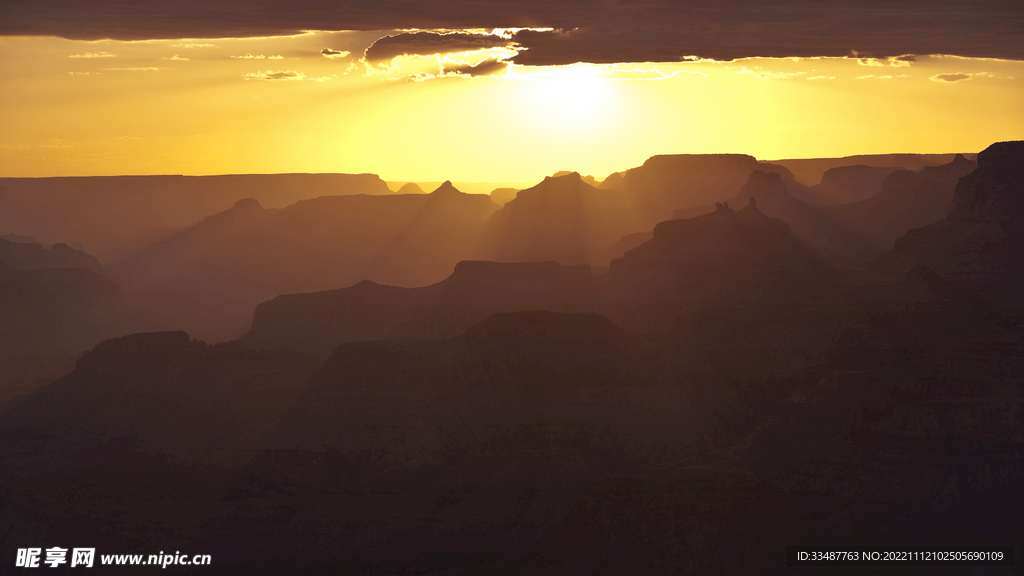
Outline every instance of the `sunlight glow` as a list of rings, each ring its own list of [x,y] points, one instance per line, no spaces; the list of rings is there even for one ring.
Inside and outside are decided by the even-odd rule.
[[[0,177],[116,174],[328,172],[374,173],[395,181],[534,181],[561,169],[602,176],[637,165],[657,153],[745,153],[766,159],[902,152],[976,152],[995,141],[1018,139],[1024,125],[1019,96],[1024,85],[1024,62],[919,55],[910,65],[880,60],[865,64],[856,58],[742,59],[731,62],[699,61],[553,66],[516,65],[511,47],[401,56],[372,66],[363,59],[365,49],[390,31],[310,32],[290,37],[88,42],[50,38],[0,38]]]
[[[608,124],[615,112],[614,88],[612,82],[600,77],[597,67],[582,65],[566,66],[532,76],[521,76],[524,85],[520,87],[523,110],[533,123],[559,130],[590,131],[599,130]]]

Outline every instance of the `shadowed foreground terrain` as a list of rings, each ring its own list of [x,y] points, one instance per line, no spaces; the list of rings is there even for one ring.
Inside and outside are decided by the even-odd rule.
[[[930,170],[865,178],[884,195],[905,179],[943,183],[960,171],[944,216],[899,238],[860,265],[842,268],[805,235],[821,234],[848,248],[859,235],[841,226],[838,214],[815,210],[789,190],[791,176],[753,167],[728,190],[710,192],[676,211],[719,201],[712,212],[658,222],[601,272],[580,261],[515,262],[461,261],[445,280],[416,289],[364,282],[345,288],[277,296],[256,307],[250,332],[237,341],[209,345],[179,331],[138,333],[105,340],[80,357],[71,372],[41,387],[0,414],[0,540],[5,556],[29,546],[96,546],[100,553],[209,552],[218,573],[426,574],[784,574],[787,545],[1024,545],[1024,344],[1024,142],[997,143],[979,154],[976,167],[964,157]],[[637,222],[670,204],[662,194],[630,205],[631,186],[660,174],[657,161],[624,178],[621,198],[572,174],[547,180],[481,220],[483,249],[532,250],[549,242],[527,243],[534,204],[548,202],[586,224],[638,205]],[[593,254],[598,240],[565,231],[574,254]],[[769,213],[766,205],[806,216],[800,223]],[[555,237],[555,222],[538,220],[540,238]],[[927,574],[967,574],[965,567],[928,568]],[[1012,568],[984,568],[969,573],[1011,573]]]

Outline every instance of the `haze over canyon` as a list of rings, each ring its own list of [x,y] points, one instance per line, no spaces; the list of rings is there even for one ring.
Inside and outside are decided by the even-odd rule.
[[[980,153],[910,154],[764,162],[747,155],[664,155],[602,178],[564,171],[521,189],[469,195],[451,184],[391,187],[376,175],[314,174],[187,177],[0,178],[0,410],[6,554],[40,543],[87,543],[123,554],[173,548],[215,553],[217,573],[249,573],[254,569],[363,574],[779,573],[785,570],[785,547],[804,543],[1011,545],[1020,541],[1022,462],[1024,141],[994,143]]]

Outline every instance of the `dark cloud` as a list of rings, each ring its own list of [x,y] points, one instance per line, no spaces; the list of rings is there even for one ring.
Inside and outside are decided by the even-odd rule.
[[[325,57],[333,59],[344,58],[350,55],[350,51],[343,51],[326,48],[322,50],[321,49],[320,54]]]
[[[508,68],[508,63],[500,60],[489,59],[474,65],[445,66],[444,69],[445,74],[455,74],[473,76],[486,76],[504,73]]]
[[[575,28],[570,30],[540,31],[524,30],[517,33],[512,37],[523,50],[513,59],[516,64],[537,65],[555,65],[585,62],[602,64],[624,62],[665,62],[678,61],[689,55],[698,55],[705,58],[730,59],[738,57],[738,53],[708,46],[702,48],[677,38],[666,29],[652,34],[642,30],[627,30],[595,28],[585,29]]]
[[[757,0],[483,0],[358,0],[174,0],[1,0],[0,5],[0,35],[53,35],[78,39],[214,38],[289,34],[304,30],[458,29],[504,27],[554,28],[556,32],[522,32],[514,38],[525,48],[514,60],[532,64],[562,64],[576,62],[672,61],[688,55],[725,60],[757,56],[850,56],[883,59],[911,54],[944,54],[1024,60],[1024,1],[1011,0],[779,0],[768,3]],[[388,53],[386,43],[378,47],[382,58]]]
[[[372,44],[365,52],[366,59],[370,62],[380,62],[389,61],[396,56],[407,55],[426,55],[441,54],[490,48],[508,46],[511,41],[494,35],[484,34],[452,33],[442,34],[431,32],[415,32],[413,33],[404,33],[383,37]]]

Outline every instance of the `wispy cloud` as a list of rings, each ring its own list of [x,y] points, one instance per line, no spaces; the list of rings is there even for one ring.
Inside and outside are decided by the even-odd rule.
[[[883,75],[866,75],[855,77],[855,79],[872,79],[887,80],[897,78],[907,78],[911,76],[907,74],[890,75],[892,74],[885,74]]]
[[[930,80],[940,82],[946,82],[951,83],[970,79],[976,74],[960,73],[952,73],[948,74],[940,74],[930,77]]]
[[[757,73],[755,76],[760,79],[764,80],[779,79],[788,79],[807,74],[803,71],[791,72],[777,72],[763,71]]]
[[[764,71],[756,72],[742,65],[739,70],[736,71],[737,74],[752,75],[761,80],[788,79],[807,74],[803,71],[791,72],[778,72]],[[732,69],[735,67],[725,67],[728,69]]]
[[[68,58],[107,58],[114,57],[117,55],[104,51],[99,52],[87,52],[80,54],[69,55]]]
[[[174,47],[190,48],[202,48],[211,47],[215,48],[218,45],[207,43],[179,43],[171,45]]]
[[[252,79],[259,80],[301,80],[307,77],[303,74],[292,70],[286,71],[276,71],[266,70],[268,71],[248,73],[242,76],[248,80]]]
[[[274,60],[279,60],[285,57],[278,55],[265,56],[267,55],[255,55],[248,53],[244,54],[246,55],[236,56],[232,55],[231,58],[236,59],[250,59],[261,60],[265,59]]]
[[[190,60],[190,59],[186,57],[182,57],[176,54],[171,57],[166,57],[162,58],[165,60],[178,61],[186,61]]]

